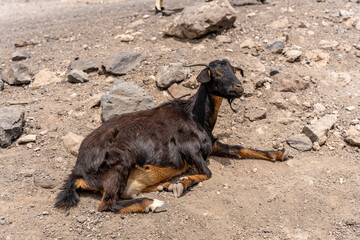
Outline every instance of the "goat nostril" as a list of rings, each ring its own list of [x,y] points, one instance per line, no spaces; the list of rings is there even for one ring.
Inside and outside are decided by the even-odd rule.
[[[242,88],[242,84],[240,83],[239,83],[234,86],[237,88]]]

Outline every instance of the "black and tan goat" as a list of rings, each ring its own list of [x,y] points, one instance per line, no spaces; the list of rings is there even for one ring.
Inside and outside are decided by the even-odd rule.
[[[81,144],[78,157],[74,168],[56,199],[55,206],[59,208],[67,208],[77,205],[79,198],[76,192],[78,188],[102,192],[103,196],[97,210],[102,211],[110,211],[122,214],[127,213],[152,211],[156,213],[167,209],[162,201],[145,198],[134,198],[140,193],[158,191],[172,191],[176,197],[180,197],[184,191],[202,181],[209,179],[212,174],[205,161],[209,155],[242,159],[247,158],[252,158],[276,161],[282,161],[286,159],[288,151],[264,151],[254,150],[238,146],[232,146],[219,142],[212,134],[217,118],[218,112],[223,99],[227,99],[231,107],[232,100],[241,96],[243,92],[242,84],[234,73],[239,70],[243,76],[243,70],[232,66],[227,60],[216,60],[207,65],[196,78],[201,84],[196,94],[187,100],[175,100],[152,109],[116,116],[105,122],[85,138]],[[199,174],[183,177],[176,183],[166,181],[185,172],[190,168],[196,170]]]
[[[163,11],[164,9],[163,0],[155,0],[155,13],[159,13]],[[266,0],[257,0],[258,2],[265,3]],[[214,0],[212,0],[205,0],[205,2],[210,2]]]

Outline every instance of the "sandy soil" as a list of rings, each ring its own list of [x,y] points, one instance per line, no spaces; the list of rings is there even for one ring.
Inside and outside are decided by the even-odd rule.
[[[214,34],[199,40],[185,41],[163,37],[164,28],[179,12],[167,17],[153,14],[153,0],[135,1],[37,1],[0,1],[0,68],[4,69],[11,64],[11,53],[15,51],[14,43],[16,39],[33,40],[39,44],[21,48],[32,56],[24,62],[34,74],[45,68],[57,73],[64,81],[32,91],[28,86],[6,86],[0,94],[0,106],[15,106],[25,109],[27,121],[24,132],[38,135],[38,142],[26,145],[13,143],[11,147],[0,150],[0,239],[360,239],[360,165],[359,148],[347,144],[343,137],[352,120],[360,117],[359,55],[354,45],[360,45],[360,32],[353,27],[349,28],[335,14],[342,10],[351,11],[359,18],[360,4],[343,0],[329,0],[321,3],[314,0],[290,1],[274,1],[264,5],[252,0],[230,0],[237,12],[236,27],[221,34],[231,37],[232,43],[219,44]],[[143,195],[165,201],[169,211],[157,214],[134,214],[122,216],[111,213],[100,213],[96,211],[101,196],[93,193],[82,193],[79,205],[68,213],[53,208],[54,199],[63,181],[77,160],[63,148],[62,137],[71,132],[84,136],[100,125],[100,109],[90,109],[88,101],[91,96],[105,92],[113,85],[104,75],[92,74],[87,84],[71,84],[65,80],[68,64],[76,58],[84,59],[95,58],[101,60],[115,52],[126,50],[136,51],[146,56],[146,62],[120,79],[139,84],[152,97],[157,105],[172,98],[168,94],[157,89],[154,81],[142,81],[157,73],[159,67],[180,59],[186,59],[191,63],[206,62],[226,58],[245,67],[246,87],[266,77],[272,66],[291,76],[312,78],[310,87],[303,91],[281,94],[288,104],[284,111],[269,103],[276,92],[275,88],[259,88],[249,97],[237,102],[241,112],[234,114],[226,103],[222,106],[215,132],[223,141],[269,151],[275,146],[290,148],[285,140],[316,118],[328,113],[336,113],[339,117],[334,129],[330,130],[326,144],[318,151],[300,152],[291,148],[292,158],[285,162],[209,158],[209,166],[214,176],[178,199],[166,192]],[[352,47],[348,52],[338,49],[324,50],[331,58],[325,66],[317,67],[301,62],[287,63],[284,56],[266,51],[266,43],[288,36],[287,46],[300,49],[305,52],[319,48],[319,40],[336,40],[341,45],[346,44]],[[127,43],[116,40],[115,36],[127,32],[129,23],[143,18],[144,23],[129,32],[135,35],[134,41]],[[243,116],[248,111],[262,108],[268,110],[266,119],[251,122]],[[168,1],[164,3],[167,9],[178,9],[202,0]],[[272,29],[268,25],[285,16],[289,21],[289,28]],[[44,179],[53,183],[55,188],[47,189],[35,185],[36,179]],[[246,49],[238,47],[243,41],[251,38],[259,48]],[[313,105],[320,102],[326,109],[321,113],[314,112]],[[339,76],[344,72],[352,79],[347,82]],[[298,27],[302,20],[310,23],[307,28]],[[345,109],[349,106],[357,106],[352,112]],[[192,75],[196,76],[200,69],[192,69]],[[280,120],[284,117],[288,119],[287,124]]]

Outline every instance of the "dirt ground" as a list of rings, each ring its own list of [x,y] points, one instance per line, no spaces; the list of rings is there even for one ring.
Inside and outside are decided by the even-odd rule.
[[[162,36],[167,25],[179,12],[169,16],[154,15],[154,0],[104,1],[8,1],[0,1],[0,70],[10,66],[15,39],[32,40],[38,43],[20,49],[30,53],[31,58],[23,61],[34,75],[46,67],[64,80],[32,91],[28,86],[6,86],[0,93],[0,107],[13,106],[25,109],[26,123],[24,133],[37,134],[37,143],[22,145],[15,142],[11,147],[0,149],[0,239],[360,239],[360,148],[346,144],[343,137],[352,120],[360,117],[360,63],[359,59],[360,31],[346,25],[337,14],[342,9],[360,16],[360,4],[343,0],[328,0],[324,2],[313,0],[275,0],[263,5],[254,0],[230,0],[237,13],[236,27],[221,34],[232,38],[232,43],[220,43],[213,34],[199,40],[186,41]],[[226,58],[235,65],[241,65],[245,70],[245,87],[269,76],[269,69],[274,66],[281,72],[296,77],[312,79],[310,85],[306,90],[290,93],[280,93],[288,105],[284,110],[272,105],[270,100],[277,92],[275,87],[255,89],[253,95],[236,102],[241,111],[235,114],[226,103],[221,108],[215,132],[224,142],[265,150],[281,147],[290,148],[286,143],[286,139],[296,133],[315,118],[331,112],[338,115],[338,120],[321,149],[303,152],[291,148],[291,158],[285,162],[271,162],[255,160],[238,160],[209,157],[209,166],[214,176],[178,199],[172,193],[162,192],[142,195],[165,201],[168,210],[162,213],[134,214],[122,216],[111,213],[100,213],[96,211],[101,196],[93,193],[80,193],[80,204],[67,213],[53,208],[54,199],[60,187],[77,160],[65,150],[61,138],[70,132],[85,136],[101,124],[99,108],[90,108],[88,101],[91,96],[104,93],[113,85],[104,75],[91,74],[89,83],[73,84],[66,81],[68,64],[76,58],[101,60],[118,51],[137,51],[146,56],[146,60],[137,68],[120,78],[138,84],[153,98],[156,105],[171,99],[168,93],[159,90],[150,76],[155,75],[161,66],[184,58],[192,64]],[[340,44],[352,47],[348,52],[340,48],[322,50],[331,56],[326,66],[316,66],[302,62],[287,63],[284,56],[267,51],[266,44],[278,39],[287,39],[286,46],[305,52],[318,49],[320,40],[335,40]],[[131,42],[121,42],[114,37],[126,32],[130,23],[143,19],[144,23],[129,31],[136,38]],[[165,0],[166,9],[179,9],[203,0]],[[243,116],[254,109],[267,109],[266,119],[251,122]],[[283,17],[289,20],[288,28],[270,28],[270,24]],[[36,185],[36,178],[50,181],[56,186],[49,190]],[[258,47],[249,49],[239,47],[247,39],[252,39]],[[326,108],[321,113],[314,111],[315,103],[320,103]],[[201,69],[194,68],[191,75],[195,76]],[[346,110],[347,106],[356,106],[353,111]],[[300,28],[302,20],[310,24]]]

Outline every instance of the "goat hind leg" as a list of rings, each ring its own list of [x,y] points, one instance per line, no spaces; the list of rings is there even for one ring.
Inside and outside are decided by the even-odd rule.
[[[286,160],[289,153],[289,150],[285,149],[278,151],[264,151],[246,148],[245,148],[241,146],[235,146],[224,144],[218,141],[215,141],[213,145],[213,149],[210,155],[222,157],[234,158],[243,159],[260,159],[272,161],[282,161]]]

